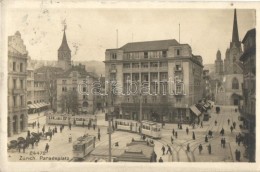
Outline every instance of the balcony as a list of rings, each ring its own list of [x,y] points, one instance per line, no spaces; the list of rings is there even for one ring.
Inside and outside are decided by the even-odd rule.
[[[13,94],[22,94],[26,93],[26,90],[22,89],[13,89],[12,93],[13,91]]]
[[[175,67],[174,70],[176,72],[182,72],[183,70],[183,68],[181,67]]]
[[[117,69],[110,69],[110,71],[109,69],[110,73],[116,73],[117,71]]]

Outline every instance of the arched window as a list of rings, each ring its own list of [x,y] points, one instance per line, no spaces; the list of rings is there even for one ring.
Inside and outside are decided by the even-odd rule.
[[[239,83],[237,78],[233,78],[232,85],[232,89],[239,89]]]

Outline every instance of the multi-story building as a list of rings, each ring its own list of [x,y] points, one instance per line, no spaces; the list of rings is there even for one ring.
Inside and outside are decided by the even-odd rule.
[[[77,110],[73,112],[75,113],[92,114],[94,114],[96,107],[95,93],[93,91],[94,86],[93,83],[97,81],[98,81],[98,77],[97,77],[92,73],[90,73],[85,70],[85,66],[80,64],[81,65],[74,66],[72,65],[70,69],[65,72],[61,74],[57,77],[57,112],[61,112],[74,113],[71,111],[67,111],[68,104],[71,100],[77,108]],[[69,93],[69,95],[71,95],[68,99],[72,99],[70,100],[65,99],[66,102],[64,102],[64,98],[70,91],[74,92],[74,94]],[[76,101],[78,103],[75,103],[75,99]]]
[[[69,104],[74,107],[73,113],[79,113],[94,114],[96,107],[96,95],[92,93],[92,88],[93,90],[92,84],[96,81],[98,81],[98,77],[91,73],[86,71],[85,66],[80,64],[78,65],[72,65],[71,58],[71,51],[69,47],[67,42],[65,30],[64,29],[63,39],[60,47],[58,50],[58,67],[62,68],[63,72],[58,74],[56,78],[56,98],[57,102],[55,107],[58,112],[63,112],[72,113],[71,109],[68,108],[69,106],[67,101],[71,100],[74,98],[78,100],[72,100],[73,105]],[[71,95],[67,100],[63,99],[69,94]],[[72,95],[71,90],[73,92]]]
[[[27,112],[27,84],[26,85],[27,79],[27,61],[28,53],[22,39],[19,30],[12,36],[8,36],[8,120],[7,118],[8,124],[8,136],[19,133],[23,131],[27,130],[27,125],[28,121]]]
[[[210,86],[211,79],[209,74],[209,70],[203,70],[203,98],[205,98],[209,100],[213,100],[212,99],[211,84]]]
[[[35,109],[34,102],[34,70],[32,66],[31,67],[30,59],[31,61],[30,57],[28,57],[27,70],[27,102],[28,110],[28,114],[33,113]]]
[[[116,90],[117,94],[113,94],[111,103],[115,108],[115,110],[119,118],[125,118],[137,120],[144,119],[169,122],[178,121],[186,121],[190,120],[196,103],[202,99],[202,88],[201,90],[203,65],[202,64],[202,57],[193,55],[191,47],[187,44],[181,44],[173,39],[171,40],[166,40],[143,42],[128,43],[120,48],[116,49],[106,49],[105,60],[106,80],[110,82],[106,87],[107,90]],[[111,81],[116,81],[116,84],[111,84]],[[140,105],[141,107],[142,113],[140,118]],[[130,91],[134,92],[136,93],[130,93]],[[193,106],[192,110],[189,109]]]
[[[242,116],[244,119],[244,129],[247,129],[248,132],[245,132],[246,138],[246,144],[248,156],[250,162],[255,162],[255,152],[256,146],[255,148],[256,140],[255,128],[256,126],[256,29],[250,29],[246,34],[242,42],[244,46],[244,52],[240,58],[240,59],[243,63],[244,68],[243,75],[243,93],[244,101],[242,111]]]

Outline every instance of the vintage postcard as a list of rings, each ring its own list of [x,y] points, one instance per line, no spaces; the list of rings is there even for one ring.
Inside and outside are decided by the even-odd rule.
[[[257,109],[256,93],[257,39],[256,34],[259,9],[259,3],[233,3],[229,2],[215,3],[206,2],[202,3],[147,2],[99,1],[65,1],[53,0],[31,1],[1,1],[1,7],[1,82],[1,153],[1,171],[77,171],[83,168],[93,171],[108,169],[117,171],[134,169],[156,171],[164,168],[170,170],[176,167],[175,171],[183,168],[189,171],[193,169],[209,169],[220,168],[224,171],[259,170],[257,163],[256,115]]]

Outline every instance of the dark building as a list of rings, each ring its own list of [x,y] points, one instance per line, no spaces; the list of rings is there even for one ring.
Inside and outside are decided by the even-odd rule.
[[[244,46],[244,52],[240,58],[240,61],[242,61],[244,67],[243,76],[244,83],[243,84],[243,92],[244,102],[242,110],[242,117],[244,120],[244,125],[246,140],[246,151],[250,162],[255,162],[255,152],[256,146],[255,148],[256,140],[255,128],[256,126],[256,29],[250,29],[246,34],[242,42]]]

